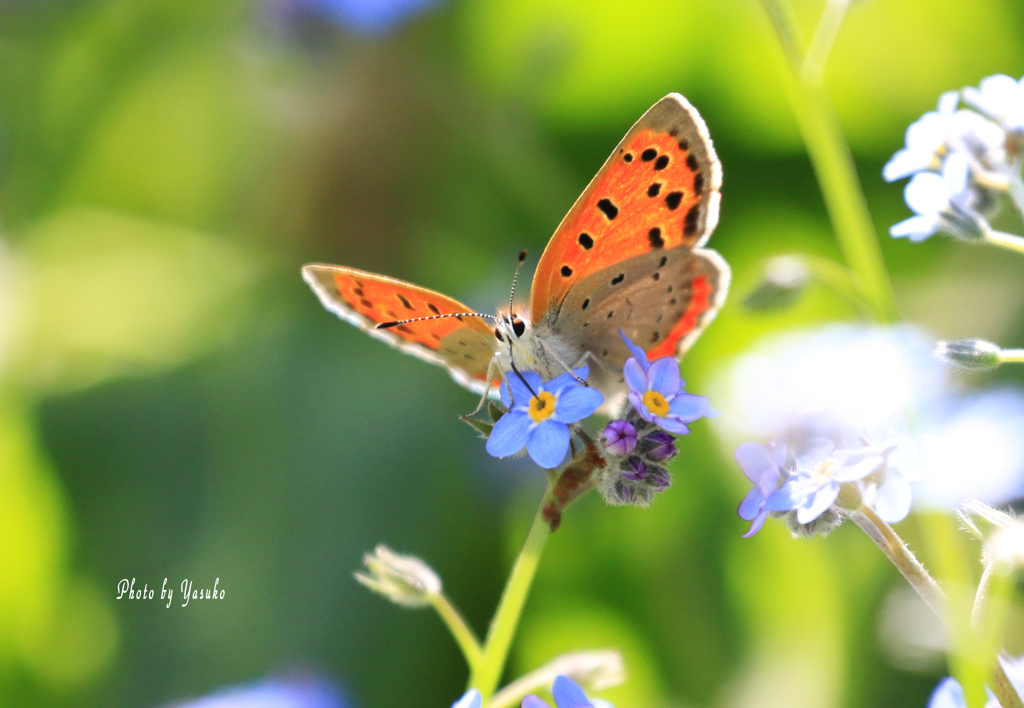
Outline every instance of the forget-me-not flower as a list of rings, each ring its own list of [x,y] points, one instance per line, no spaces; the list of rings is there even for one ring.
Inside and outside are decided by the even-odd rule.
[[[842,483],[859,481],[879,468],[885,462],[880,455],[869,449],[836,451],[833,441],[825,439],[811,440],[810,450],[796,458],[796,470],[776,492],[770,493],[763,508],[772,511],[796,510],[798,524],[808,524],[830,508],[837,501]]]
[[[928,112],[908,127],[905,137],[905,147],[897,152],[883,168],[883,178],[890,182],[926,170],[940,170],[942,161],[948,151],[946,142],[950,131],[950,124],[956,109],[959,97],[958,91],[943,93],[938,102],[937,110]]]
[[[453,704],[451,708],[481,708],[482,703],[482,699],[481,695],[477,689],[470,689],[457,701]]]
[[[349,704],[337,687],[326,680],[315,676],[302,676],[283,679],[270,679],[251,684],[224,689],[194,701],[178,704],[178,708],[344,708]]]
[[[620,456],[626,456],[633,452],[637,445],[637,431],[634,425],[625,420],[612,420],[605,428],[603,432],[605,448],[611,453]]]
[[[742,537],[748,538],[756,534],[762,527],[769,514],[765,506],[766,499],[778,489],[782,467],[785,463],[787,454],[785,445],[770,444],[766,446],[751,442],[744,442],[735,451],[735,458],[741,469],[754,486],[739,505],[738,514],[743,519],[752,522],[750,528]]]
[[[915,175],[905,188],[905,198],[907,205],[918,214],[892,226],[889,233],[894,237],[908,237],[913,241],[922,241],[937,232],[942,231],[966,240],[975,240],[981,238],[987,228],[983,218],[971,208],[972,197],[969,185],[969,162],[967,156],[960,152],[949,155],[944,164],[941,175],[931,172],[922,172]]]
[[[686,434],[690,432],[686,424],[705,416],[708,412],[708,401],[706,397],[689,394],[682,390],[684,383],[680,377],[678,361],[673,357],[664,357],[649,363],[643,352],[639,352],[642,358],[637,357],[637,347],[622,334],[634,355],[625,362],[624,377],[629,390],[629,401],[640,416],[645,420],[656,424],[669,432],[677,434]]]
[[[927,708],[967,708],[967,702],[961,685],[952,677],[946,677],[938,684],[929,701]],[[1019,694],[1024,695],[1024,657],[1008,660],[999,656],[998,660],[1014,688]],[[1000,704],[990,690],[986,688],[988,699],[984,708],[1000,708]]]
[[[589,699],[580,686],[567,676],[560,675],[555,678],[552,689],[552,694],[556,704],[557,708],[612,708],[606,701],[596,699]],[[551,708],[550,704],[534,695],[528,695],[522,701],[521,708]]]
[[[969,87],[963,90],[964,100],[990,116],[997,121],[1008,131],[1024,131],[1024,79],[1018,81],[1006,75],[999,74],[983,78],[978,88]]]
[[[570,434],[568,426],[592,414],[603,402],[603,396],[594,388],[582,385],[578,381],[586,378],[590,370],[586,366],[571,373],[566,373],[544,384],[537,372],[523,371],[521,380],[517,374],[508,375],[500,388],[501,401],[510,410],[495,423],[486,445],[487,452],[496,457],[507,457],[526,447],[531,458],[542,467],[549,470],[562,462],[569,448]]]

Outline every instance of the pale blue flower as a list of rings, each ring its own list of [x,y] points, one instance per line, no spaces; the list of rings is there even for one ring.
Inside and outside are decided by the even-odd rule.
[[[482,700],[480,692],[476,689],[470,689],[457,701],[453,704],[451,708],[481,708]]]
[[[952,677],[945,677],[937,686],[930,698],[927,708],[967,708],[967,702],[961,685]],[[1024,695],[1024,657],[1009,660],[999,657],[998,659],[1014,688],[1020,695]],[[1000,708],[1000,703],[986,686],[987,700],[984,708]]]
[[[689,394],[682,390],[684,383],[680,377],[678,361],[673,357],[663,357],[649,364],[645,355],[620,330],[620,334],[634,355],[625,362],[624,377],[629,390],[629,400],[633,407],[643,419],[656,424],[669,432],[677,434],[686,434],[690,431],[686,424],[709,414],[708,401],[706,397]]]
[[[177,704],[177,708],[344,708],[348,705],[341,693],[332,683],[317,677],[297,677],[285,679],[271,679],[252,684],[228,688],[191,702]]]
[[[394,29],[408,19],[425,11],[433,5],[438,4],[438,0],[273,0],[272,8],[283,15],[300,13],[333,22],[362,35],[373,36],[382,35]]]
[[[1024,131],[1024,79],[1018,81],[1006,75],[999,74],[984,78],[978,88],[969,87],[963,90],[964,100],[990,116],[1001,124],[1007,131]]]
[[[505,457],[516,453],[525,447],[533,461],[548,470],[561,463],[569,449],[570,435],[568,425],[588,417],[603,403],[603,397],[596,389],[580,384],[577,379],[585,379],[590,371],[586,366],[573,372],[564,374],[544,384],[536,372],[522,372],[522,380],[514,373],[508,375],[500,388],[501,400],[509,410],[495,424],[486,444],[487,452],[496,457]]]
[[[905,199],[907,204],[917,215],[892,226],[889,233],[894,237],[908,237],[913,241],[921,241],[940,231],[968,240],[975,240],[981,237],[987,228],[982,217],[970,207],[973,198],[969,184],[969,160],[965,154],[957,152],[950,155],[943,164],[941,176],[933,172],[922,172],[915,175],[905,188]]]
[[[606,701],[596,699],[589,699],[580,686],[567,676],[560,675],[555,678],[552,689],[552,694],[556,704],[557,708],[612,708]],[[534,695],[527,695],[522,702],[521,708],[551,708],[550,704]]]
[[[747,538],[755,535],[762,527],[769,514],[764,504],[770,495],[777,491],[782,468],[786,460],[787,454],[785,445],[770,444],[766,446],[751,442],[744,442],[735,451],[735,458],[741,469],[754,486],[741,503],[738,509],[738,515],[743,519],[752,522],[750,528],[742,537]]]
[[[772,511],[782,511],[797,510],[797,523],[808,524],[830,508],[838,497],[841,484],[858,481],[880,468],[884,461],[881,456],[868,449],[837,451],[833,442],[826,439],[810,440],[809,450],[796,458],[796,470],[779,489],[769,495],[763,508]]]
[[[883,178],[890,182],[926,170],[940,170],[945,155],[948,151],[947,139],[951,131],[951,124],[959,98],[958,91],[943,93],[938,102],[937,110],[928,112],[908,127],[905,137],[905,147],[897,152],[883,168]]]

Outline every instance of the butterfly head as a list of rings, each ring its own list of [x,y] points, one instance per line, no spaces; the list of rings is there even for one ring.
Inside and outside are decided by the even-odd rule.
[[[518,343],[524,337],[530,328],[529,324],[517,314],[513,312],[499,314],[494,334],[498,342],[506,345]]]

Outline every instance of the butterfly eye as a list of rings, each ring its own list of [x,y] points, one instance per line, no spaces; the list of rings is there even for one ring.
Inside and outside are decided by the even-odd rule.
[[[526,327],[525,322],[518,320],[513,320],[512,325],[513,330],[516,337],[521,337],[525,331]]]
[[[498,341],[503,342],[505,341],[503,336],[498,328],[495,328],[494,332],[495,336],[498,340]]]

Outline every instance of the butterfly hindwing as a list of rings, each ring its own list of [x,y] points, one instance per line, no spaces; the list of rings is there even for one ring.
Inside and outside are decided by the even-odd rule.
[[[325,307],[369,334],[419,358],[448,368],[453,378],[463,386],[478,393],[484,390],[488,366],[495,350],[492,330],[478,317],[449,317],[409,323],[385,329],[376,329],[377,324],[436,315],[472,312],[465,305],[440,293],[391,278],[344,267],[313,264],[302,267],[303,277],[316,293]]]
[[[642,254],[681,247],[692,248],[702,245],[717,224],[721,168],[703,120],[689,102],[679,94],[669,94],[645,113],[624,138],[560,224],[540,259],[531,292],[531,314],[534,324],[559,306],[573,287],[583,279],[608,266]]]
[[[557,318],[551,326],[552,334],[563,339],[571,336],[608,368],[620,371],[630,354],[618,334],[619,329],[646,351],[651,359],[681,355],[717,313],[727,291],[730,271],[723,259],[713,250],[678,247],[638,255],[597,272],[578,282],[563,301]]]

